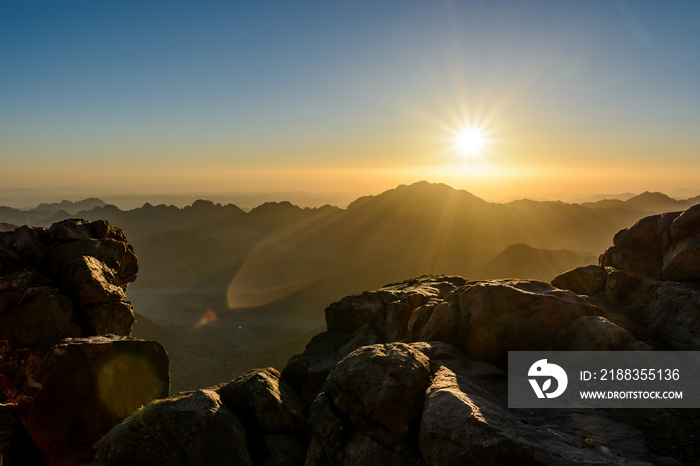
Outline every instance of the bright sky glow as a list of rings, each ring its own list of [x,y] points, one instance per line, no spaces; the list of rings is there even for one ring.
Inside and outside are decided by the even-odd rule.
[[[458,132],[455,137],[455,148],[462,157],[469,158],[474,158],[482,155],[487,141],[485,134],[481,129],[474,127],[465,127]]]
[[[700,177],[700,59],[699,2],[609,1],[443,1],[401,0],[337,2],[287,1],[262,2],[121,0],[116,2],[34,0],[7,0],[0,3],[0,192],[28,188],[77,192],[85,197],[110,192],[343,191],[366,195],[422,179],[447,183],[491,200],[525,196],[555,198],[591,193],[698,190]],[[469,127],[483,132],[467,131],[455,140],[454,129]],[[467,157],[455,161],[455,143]]]

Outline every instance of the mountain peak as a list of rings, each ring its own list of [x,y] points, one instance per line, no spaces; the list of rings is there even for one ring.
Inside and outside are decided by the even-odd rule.
[[[194,210],[213,210],[222,205],[216,204],[209,200],[198,199],[188,207]],[[187,207],[184,208],[187,209]]]
[[[432,193],[434,194],[439,193],[445,194],[458,193],[463,196],[468,196],[483,201],[483,199],[479,198],[468,191],[454,188],[444,183],[432,183],[422,179],[421,181],[415,182],[409,185],[400,185],[394,190],[400,190],[418,192],[423,192],[427,194]]]
[[[654,192],[646,191],[628,200],[639,199],[658,199],[669,200],[675,202],[675,199],[670,198],[669,196],[663,193],[659,192]]]
[[[658,192],[646,191],[630,199],[626,203],[632,206],[643,210],[654,209],[675,209],[679,202],[665,194]]]
[[[489,203],[465,190],[459,190],[442,183],[431,183],[424,180],[408,185],[401,185],[377,195],[360,197],[348,206],[348,210],[361,208],[366,209],[378,208],[383,209],[394,206],[405,205],[412,206],[416,209],[427,208],[431,209],[438,205],[448,202],[453,204],[485,205]]]
[[[254,216],[261,216],[265,217],[270,216],[281,216],[297,214],[302,211],[302,209],[288,201],[277,202],[271,201],[270,202],[266,202],[252,209],[249,213]]]

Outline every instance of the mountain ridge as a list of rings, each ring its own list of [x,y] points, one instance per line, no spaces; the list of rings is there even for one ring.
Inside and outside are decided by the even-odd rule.
[[[443,183],[432,183],[425,181],[419,181],[411,184],[404,184],[375,195],[362,196],[349,203],[346,209],[328,204],[318,207],[301,207],[288,201],[267,201],[247,211],[231,203],[223,204],[204,199],[195,200],[192,204],[181,207],[163,204],[154,205],[146,201],[141,207],[124,210],[113,204],[109,204],[98,198],[89,198],[79,201],[63,201],[56,203],[41,203],[32,209],[17,209],[12,207],[0,206],[0,222],[12,224],[30,224],[40,226],[48,226],[56,222],[73,216],[97,219],[98,215],[106,215],[111,219],[130,215],[137,216],[140,211],[160,212],[169,211],[173,216],[187,212],[211,213],[227,211],[231,215],[248,214],[253,213],[257,216],[264,212],[279,216],[283,208],[289,216],[292,212],[326,210],[364,212],[381,211],[388,206],[395,209],[397,205],[404,205],[418,202],[419,206],[428,206],[443,202],[457,203],[477,210],[495,206],[528,206],[577,205],[593,209],[609,209],[616,208],[637,210],[643,213],[664,211],[670,208],[683,209],[700,202],[700,196],[682,200],[674,199],[663,193],[646,191],[625,200],[615,199],[604,199],[594,202],[573,203],[560,201],[540,201],[524,198],[502,203],[489,202],[466,190],[453,188]]]
[[[274,320],[284,315],[299,320],[298,337],[310,327],[321,325],[315,310],[333,298],[415,276],[438,273],[460,275],[472,279],[522,276],[526,272],[532,277],[548,280],[568,267],[585,264],[565,251],[587,252],[589,259],[608,245],[613,234],[646,216],[645,212],[630,208],[597,209],[563,202],[522,200],[501,204],[487,202],[464,190],[456,190],[446,185],[419,182],[361,198],[346,209],[331,206],[302,208],[289,202],[269,202],[247,212],[234,205],[200,200],[187,207],[146,204],[126,212],[110,204],[77,213],[89,221],[105,219],[124,230],[140,259],[140,280],[129,288],[130,297],[148,317],[181,339],[189,335],[191,328],[166,317],[169,313],[194,325],[208,308],[220,315],[248,315],[264,320],[267,327],[285,333]],[[196,379],[200,368],[182,351],[171,349],[173,388],[182,389],[213,382],[218,373],[207,379]],[[216,344],[238,326],[229,328],[222,321],[199,331],[208,337],[197,340],[202,353],[212,354],[212,365],[218,364]],[[522,243],[531,248],[527,271],[513,267],[517,260],[504,260],[494,268],[509,246]],[[242,362],[273,348],[260,346],[262,342],[246,340],[250,352],[238,355]],[[52,214],[48,221],[54,222],[73,215],[66,212]],[[149,329],[136,326],[136,334],[148,338]],[[0,208],[0,221],[16,225],[21,222],[3,220]]]
[[[105,206],[107,203],[98,198],[91,197],[78,201],[70,201],[66,200],[56,203],[41,203],[33,210],[42,211],[51,211],[53,210],[58,211],[60,210],[65,211],[71,214],[76,214],[83,210],[87,210],[92,208]]]
[[[700,203],[700,195],[685,199],[675,199],[664,193],[647,191],[639,194],[627,193],[619,195],[622,199],[615,197],[607,197],[594,201],[566,202],[559,200],[535,200],[525,197],[505,202],[495,202],[487,201],[475,195],[468,190],[455,188],[443,183],[433,183],[423,180],[408,184],[403,184],[374,195],[366,195],[358,197],[354,200],[344,209],[328,203],[314,207],[299,207],[303,209],[316,209],[331,206],[344,210],[358,207],[367,201],[373,199],[393,193],[402,193],[430,188],[438,189],[444,192],[452,192],[472,198],[476,202],[481,202],[491,204],[507,204],[522,201],[545,203],[555,203],[574,204],[599,207],[608,203],[618,203],[622,205],[636,205],[644,210],[650,208],[647,203],[658,202],[683,204],[694,203]],[[60,202],[47,203],[43,202],[32,208],[18,208],[0,205],[0,209],[9,209],[14,212],[55,212],[61,210],[73,215],[99,207],[112,206],[123,212],[154,206],[160,206],[173,207],[180,210],[191,207],[195,204],[212,204],[218,207],[238,206],[234,203],[215,202],[203,197],[181,207],[172,204],[144,202],[142,206],[128,209],[123,209],[95,197],[90,197],[77,201],[64,200]],[[297,206],[294,202],[287,200],[280,201],[264,201],[249,209],[240,209],[246,213],[265,204],[279,204],[288,203]]]

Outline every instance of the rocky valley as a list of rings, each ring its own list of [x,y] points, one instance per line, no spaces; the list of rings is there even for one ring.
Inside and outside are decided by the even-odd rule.
[[[467,274],[423,275],[354,294],[340,292],[325,311],[325,329],[306,340],[304,348],[286,353],[287,362],[274,369],[261,360],[260,367],[169,396],[168,356],[157,341],[132,338],[133,309],[124,291],[138,271],[136,257],[123,231],[103,221],[62,221],[48,228],[24,227],[0,234],[0,293],[2,396],[0,451],[5,464],[95,464],[111,465],[308,464],[602,464],[694,464],[700,457],[699,423],[696,409],[508,409],[506,353],[517,350],[699,350],[700,333],[700,207],[648,216],[610,236],[596,265],[576,266],[547,282],[524,278],[477,279]],[[288,231],[252,252],[270,260],[275,247],[286,257],[315,243],[324,252],[323,234],[306,244]],[[308,265],[300,258],[277,266],[288,279]],[[262,293],[245,296],[243,284],[234,294],[252,309]],[[383,224],[410,225],[413,210]],[[236,345],[236,335],[221,333],[222,345]],[[364,225],[377,216],[365,202]],[[454,235],[480,217],[474,211]],[[577,237],[571,235],[555,243],[558,249]],[[441,245],[423,245],[423,251],[440,252]],[[527,248],[516,247],[515,254],[532,254]],[[422,224],[415,219],[415,242]],[[293,293],[307,292],[314,287],[302,286]],[[293,303],[287,295],[274,302]],[[455,226],[443,226],[447,238]]]
[[[659,193],[645,193],[628,199],[579,204],[523,200],[501,204],[487,202],[469,193],[445,185],[419,182],[355,200],[347,207],[300,208],[288,202],[268,202],[246,212],[235,205],[198,201],[187,207],[148,204],[126,211],[97,199],[41,205],[29,210],[0,208],[0,223],[49,227],[55,222],[75,217],[91,221],[106,220],[124,230],[139,260],[139,279],[130,285],[126,293],[136,312],[135,337],[160,341],[170,354],[173,391],[205,387],[255,367],[270,365],[282,369],[290,355],[301,351],[308,340],[325,326],[321,310],[340,297],[426,274],[447,274],[463,276],[471,280],[502,278],[536,279],[548,282],[566,270],[597,263],[597,256],[608,246],[613,235],[645,216],[670,210],[680,211],[698,202],[694,199],[678,201]]]

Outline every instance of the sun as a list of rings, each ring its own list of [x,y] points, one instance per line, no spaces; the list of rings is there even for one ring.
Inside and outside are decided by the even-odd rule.
[[[456,132],[454,142],[455,149],[463,156],[468,157],[481,156],[488,141],[484,132],[482,129],[475,127],[465,127]]]

